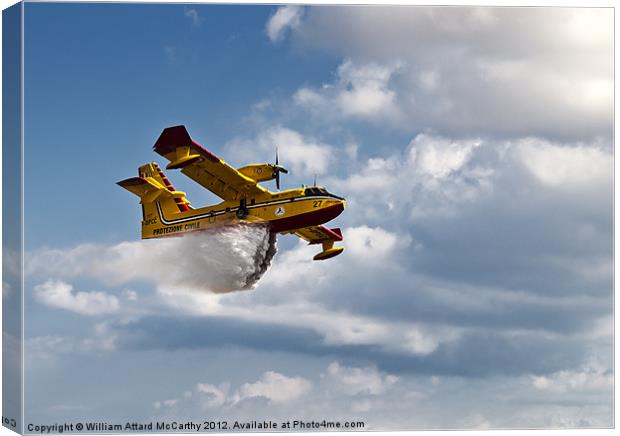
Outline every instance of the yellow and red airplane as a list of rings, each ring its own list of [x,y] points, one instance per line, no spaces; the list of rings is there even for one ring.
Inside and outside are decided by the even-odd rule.
[[[143,212],[142,239],[176,236],[221,226],[242,223],[267,223],[273,232],[296,235],[312,244],[322,244],[322,251],[314,256],[314,260],[328,259],[342,253],[343,247],[334,247],[334,242],[342,241],[343,237],[339,228],[330,229],[321,225],[333,219],[342,213],[346,203],[344,198],[330,193],[322,187],[315,186],[271,192],[257,183],[275,179],[278,190],[280,183],[280,173],[289,173],[286,169],[278,164],[277,152],[275,164],[253,164],[235,169],[191,139],[184,125],[165,128],[154,146],[154,150],[169,161],[165,169],[177,169],[224,200],[219,204],[197,208],[191,206],[184,192],[176,191],[157,163],[149,163],[139,167],[138,176],[122,180],[117,184],[140,197]]]

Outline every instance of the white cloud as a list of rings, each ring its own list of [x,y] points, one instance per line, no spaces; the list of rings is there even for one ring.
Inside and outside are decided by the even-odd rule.
[[[517,158],[542,184],[555,187],[573,188],[579,186],[589,186],[604,185],[613,179],[613,157],[610,151],[601,148],[596,145],[581,145],[573,147],[567,147],[533,138],[519,140],[514,150]]]
[[[447,135],[546,136],[556,138],[592,138],[598,135],[610,136],[613,122],[613,12],[608,8],[487,8],[385,7],[311,7],[293,30],[296,42],[303,46],[317,48],[345,60],[343,65],[366,65],[385,66],[401,62],[397,81],[390,80],[388,89],[380,75],[374,85],[364,86],[350,80],[350,92],[343,91],[341,81],[336,81],[329,89],[313,90],[307,86],[295,96],[296,103],[322,107],[324,101],[332,101],[352,109],[349,115],[364,116],[388,110],[399,115],[391,118],[402,129],[408,131],[432,130]],[[328,112],[323,121],[333,123],[333,114]],[[343,99],[333,98],[341,91]]]
[[[159,409],[163,407],[167,407],[170,408],[175,406],[179,403],[180,399],[167,399],[169,400],[157,401],[153,404],[156,409]]]
[[[273,371],[265,371],[257,382],[246,382],[230,393],[230,381],[224,381],[218,386],[211,384],[198,384],[193,395],[179,396],[169,416],[178,416],[180,411],[189,416],[202,416],[205,412],[205,398],[212,398],[215,391],[220,400],[207,407],[210,413],[216,413],[222,419],[251,420],[258,416],[276,421],[291,416],[301,420],[311,420],[319,416],[360,418],[367,424],[363,430],[444,429],[584,427],[606,427],[612,425],[613,415],[612,401],[601,402],[601,397],[593,394],[597,392],[612,400],[613,386],[608,379],[599,390],[591,389],[586,396],[577,397],[574,391],[561,394],[534,387],[530,376],[506,376],[465,378],[444,376],[439,384],[436,377],[425,374],[403,374],[398,376],[372,367],[347,366],[336,360],[328,364],[325,371],[308,371],[305,377],[288,377]],[[285,385],[285,391],[290,392],[291,380],[304,379],[311,387],[295,397],[277,402],[272,399],[272,391],[260,384],[269,378],[268,374],[274,374],[273,378],[287,380],[281,385],[279,381],[266,383],[273,388]],[[237,398],[243,385],[256,387],[260,396],[270,400],[262,402],[252,402],[250,408]],[[167,413],[160,401],[159,415]],[[207,385],[204,393],[199,392]]]
[[[375,262],[385,263],[394,253],[397,248],[405,248],[410,242],[410,238],[396,235],[379,227],[373,228],[364,226],[349,228],[345,229],[344,235],[346,242],[348,252],[347,253],[364,262]]]
[[[449,174],[462,168],[472,154],[473,150],[481,144],[481,140],[460,140],[460,141],[424,134],[419,134],[409,143],[409,158],[415,166],[415,169],[426,175],[437,178],[442,178],[448,176]]]
[[[29,370],[40,368],[47,368],[51,365],[57,365],[63,355],[73,356],[84,355],[92,356],[98,353],[107,353],[114,350],[114,342],[116,339],[116,333],[105,327],[103,322],[95,327],[95,334],[91,337],[83,338],[58,335],[49,335],[37,336],[26,339],[24,346],[25,349],[24,354],[28,356],[26,360]]]
[[[574,370],[563,370],[548,375],[536,376],[531,376],[532,384],[536,389],[554,394],[581,393],[604,392],[613,390],[614,379],[612,371],[600,365],[595,366],[587,366]]]
[[[269,19],[266,26],[266,31],[269,38],[274,43],[282,40],[288,28],[294,29],[299,25],[303,10],[301,6],[288,5],[279,7],[273,15]]]
[[[410,209],[407,213],[413,217],[420,217],[432,215],[450,216],[464,203],[471,203],[482,195],[491,191],[496,172],[507,164],[500,152],[507,145],[475,139],[450,139],[440,136],[428,134],[418,134],[403,152],[396,152],[386,157],[372,157],[359,163],[356,169],[343,178],[330,178],[327,183],[330,189],[349,199],[347,213],[357,218],[356,223],[381,222],[392,217],[402,218],[403,209]],[[492,162],[477,162],[474,157],[488,154],[497,155]],[[397,235],[405,239],[407,235]]]
[[[166,58],[169,63],[174,63],[177,61],[178,55],[179,50],[178,47],[170,45],[165,45],[163,48],[164,53]]]
[[[193,27],[198,27],[200,26],[202,22],[202,18],[199,16],[198,11],[194,8],[185,8],[185,12],[184,13],[185,17],[189,18],[191,22]]]
[[[269,161],[273,163],[276,150],[278,150],[280,164],[293,171],[292,175],[305,176],[321,175],[327,173],[332,157],[332,147],[315,138],[305,136],[292,129],[277,126],[266,129],[252,140],[237,138],[229,142],[226,146],[232,154],[242,156],[247,165],[247,159],[254,159],[259,162],[265,160],[265,156],[270,156]]]
[[[374,121],[380,121],[389,120],[395,122],[399,120],[401,115],[396,103],[396,92],[389,87],[392,76],[400,69],[400,63],[385,66],[374,63],[358,65],[347,59],[338,67],[336,84],[324,84],[321,89],[315,90],[305,87],[298,89],[293,96],[293,101],[298,105],[324,118],[356,118]]]
[[[388,88],[388,82],[397,67],[388,67],[372,64],[356,66],[349,59],[339,66],[338,71],[340,91],[336,98],[339,106],[345,115],[356,116],[366,118],[395,112],[395,92]]]
[[[117,312],[119,309],[119,301],[115,296],[102,292],[73,292],[73,286],[62,281],[53,280],[49,280],[44,283],[34,286],[35,297],[38,301],[51,307],[59,308],[85,315],[93,316]]]
[[[197,386],[197,391],[201,394],[204,399],[204,403],[206,407],[220,407],[227,401],[230,388],[230,383],[224,383],[217,386],[211,384],[205,383],[199,383]]]
[[[362,394],[381,395],[398,381],[398,376],[383,374],[376,369],[371,367],[361,368],[343,366],[337,362],[332,362],[327,369],[327,374],[332,378],[333,382],[340,384],[343,391],[350,395]]]
[[[289,403],[304,397],[312,388],[312,382],[302,377],[290,377],[274,371],[265,371],[257,381],[244,383],[236,389],[231,390],[231,382],[223,382],[217,385],[209,383],[198,383],[195,388],[196,396],[191,391],[184,393],[184,399],[193,402],[197,401],[203,408],[233,408],[239,403],[247,399],[259,397],[265,398],[271,403],[278,404]],[[174,406],[181,401],[176,399],[169,403]]]
[[[301,377],[288,377],[282,374],[272,371],[263,374],[260,380],[253,383],[245,383],[239,389],[235,397],[239,401],[247,398],[256,397],[264,397],[274,403],[281,403],[299,399],[311,389],[312,385],[309,381]]]

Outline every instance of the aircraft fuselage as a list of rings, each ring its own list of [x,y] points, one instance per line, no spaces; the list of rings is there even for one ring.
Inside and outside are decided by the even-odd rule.
[[[169,214],[157,203],[156,208],[145,214],[142,223],[142,239],[170,236],[179,236],[185,233],[207,230],[212,228],[244,222],[253,223],[267,223],[274,232],[284,233],[301,228],[326,223],[341,214],[347,202],[342,198],[326,192],[322,193],[316,188],[298,188],[274,193],[270,192],[262,198],[246,198],[244,204],[238,201],[224,201],[218,204],[189,210],[184,212]]]

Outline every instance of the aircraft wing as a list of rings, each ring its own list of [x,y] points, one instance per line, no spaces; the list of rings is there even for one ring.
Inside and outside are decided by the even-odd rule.
[[[311,226],[294,230],[292,233],[301,238],[309,242],[309,244],[316,244],[331,240],[332,241],[339,241],[343,240],[342,235],[339,228],[333,229],[329,229],[323,226]]]
[[[153,147],[156,152],[170,161],[166,169],[181,169],[182,173],[186,175],[216,195],[225,200],[235,200],[265,194],[266,190],[258,185],[256,181],[244,175],[210,152],[191,139],[184,125],[165,128]]]
[[[329,229],[323,226],[310,226],[294,230],[291,233],[309,242],[309,244],[316,244],[321,243],[324,250],[315,256],[314,255],[314,260],[324,260],[335,256],[341,253],[344,249],[341,247],[334,247],[334,242],[342,241],[343,237],[340,228]]]

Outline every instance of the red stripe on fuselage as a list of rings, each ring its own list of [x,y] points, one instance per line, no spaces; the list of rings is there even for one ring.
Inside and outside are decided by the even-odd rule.
[[[273,220],[269,222],[273,231],[278,232],[288,231],[301,228],[323,224],[335,218],[343,212],[345,206],[342,204],[336,204],[338,205],[329,206],[316,211],[306,213],[284,218]]]

